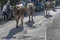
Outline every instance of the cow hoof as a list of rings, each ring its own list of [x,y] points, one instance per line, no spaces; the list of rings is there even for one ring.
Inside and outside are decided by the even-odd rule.
[[[18,28],[17,26],[16,28]]]
[[[33,20],[32,19],[32,21],[33,21]]]
[[[18,26],[15,27],[18,28]]]
[[[30,22],[29,20],[28,22]]]

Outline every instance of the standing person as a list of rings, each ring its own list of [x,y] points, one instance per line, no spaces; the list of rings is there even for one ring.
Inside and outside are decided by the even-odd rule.
[[[7,17],[7,4],[5,4],[2,9],[2,13],[3,19],[4,21],[8,19],[6,19]]]
[[[42,9],[44,5],[42,0],[38,0],[38,5],[40,10],[42,10]]]
[[[7,18],[10,19],[11,19],[11,7],[10,3],[7,3]]]
[[[10,3],[6,3],[3,7],[2,11],[3,19],[4,20],[8,20],[9,19],[11,15],[10,14],[10,8],[11,8],[9,4]]]

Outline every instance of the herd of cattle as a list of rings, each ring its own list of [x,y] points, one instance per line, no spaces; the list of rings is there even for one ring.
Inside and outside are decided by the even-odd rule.
[[[19,19],[21,19],[21,23],[23,27],[23,23],[24,15],[26,12],[29,16],[29,22],[32,21],[33,21],[33,13],[34,13],[36,9],[36,5],[35,7],[34,3],[29,3],[25,6],[22,5],[24,4],[18,4],[14,6],[11,7],[12,13],[16,21],[16,28],[18,28]],[[53,2],[45,2],[44,5],[43,10],[45,11],[45,15],[48,15],[48,13],[50,9],[55,7],[55,1],[51,1]],[[31,21],[30,19],[31,17]]]

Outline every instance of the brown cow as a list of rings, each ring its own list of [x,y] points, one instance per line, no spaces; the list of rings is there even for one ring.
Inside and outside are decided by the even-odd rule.
[[[45,2],[45,15],[48,15],[50,12],[51,5],[50,2]]]
[[[13,13],[15,14],[13,14],[16,19],[16,27],[18,28],[19,19],[21,18],[21,23],[23,27],[23,20],[25,12],[27,12],[29,16],[29,23],[30,21],[30,15],[32,18],[32,22],[33,20],[33,15],[35,8],[34,4],[32,3],[28,3],[26,7],[24,6],[22,5],[24,4],[20,4],[13,7]]]
[[[33,3],[28,3],[26,7],[28,15],[29,15],[29,23],[30,21],[30,15],[31,17],[31,21],[33,21],[33,14],[35,10],[35,7]]]
[[[24,14],[26,11],[24,6],[22,5],[24,4],[20,4],[13,7],[14,16],[16,19],[16,28],[18,28],[19,19],[21,18],[21,23],[23,27],[23,22]]]

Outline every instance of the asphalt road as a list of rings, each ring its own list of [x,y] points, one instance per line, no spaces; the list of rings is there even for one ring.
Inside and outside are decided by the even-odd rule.
[[[49,26],[48,25],[46,30],[48,31],[46,31],[47,35],[47,40],[60,40],[60,10],[59,8],[59,13],[55,15],[54,19],[53,19],[52,23],[48,24]]]
[[[54,20],[56,14],[59,13],[59,9],[56,9],[56,12],[55,12],[51,10],[50,12],[50,16],[44,16],[44,12],[38,12],[38,13],[37,12],[36,13],[34,13],[34,21],[33,22],[31,22],[30,23],[28,22],[28,17],[24,18],[24,27],[21,27],[21,25],[20,25],[20,21],[19,21],[19,28],[17,29],[17,28],[15,28],[16,23],[15,20],[10,21],[3,23],[0,25],[0,40],[45,40],[50,38],[49,36],[51,35],[49,33],[50,33],[50,30],[49,29],[52,27],[49,28],[49,25],[51,25],[52,21]],[[48,30],[48,31],[47,30]],[[53,32],[54,32],[54,31]],[[48,35],[49,35],[49,36]],[[48,37],[49,37],[49,38]]]

